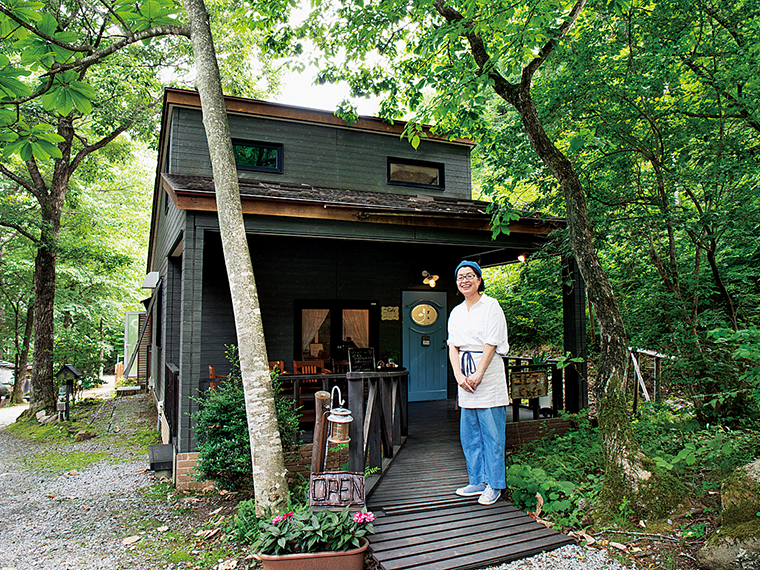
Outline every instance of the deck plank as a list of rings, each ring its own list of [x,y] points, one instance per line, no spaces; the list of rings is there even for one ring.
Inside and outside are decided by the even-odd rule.
[[[458,436],[459,427],[458,413],[453,410],[452,402],[410,403],[409,436],[405,445],[368,500],[368,507],[376,513],[375,534],[369,537],[373,553],[384,570],[455,570],[478,569],[526,557],[572,543],[572,539],[542,525],[503,499],[490,506],[478,505],[476,498],[458,497],[454,492],[457,487],[467,484],[466,468]]]

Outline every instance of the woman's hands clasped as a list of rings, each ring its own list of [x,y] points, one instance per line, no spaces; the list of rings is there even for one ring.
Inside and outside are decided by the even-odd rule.
[[[463,375],[457,375],[457,382],[459,386],[467,392],[474,393],[478,386],[482,380],[483,376],[482,372],[477,371],[471,375],[467,377]]]

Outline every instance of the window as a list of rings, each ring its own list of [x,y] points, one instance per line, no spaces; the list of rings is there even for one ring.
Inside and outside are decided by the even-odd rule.
[[[295,352],[295,360],[319,359],[324,360],[345,360],[347,356],[347,349],[351,347],[365,348],[377,345],[377,326],[378,318],[376,305],[370,303],[356,302],[327,301],[323,302],[297,302],[297,328],[301,330],[298,339],[298,346]]]
[[[388,175],[388,184],[441,189],[445,188],[444,181],[444,165],[439,163],[393,158],[389,157],[387,169]]]
[[[233,139],[232,141],[234,154],[237,167],[243,170],[270,172],[279,173],[283,173],[283,144],[271,143]]]

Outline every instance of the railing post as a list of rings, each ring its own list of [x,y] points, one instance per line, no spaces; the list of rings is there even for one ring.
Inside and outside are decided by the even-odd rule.
[[[369,432],[367,444],[368,450],[368,464],[370,468],[382,467],[381,418],[381,414],[380,409],[382,405],[382,394],[380,378],[369,378],[370,388],[370,395],[374,389],[375,396],[373,401],[371,395],[369,399],[373,403],[370,410],[370,403],[368,400],[366,415],[370,417],[369,426]]]
[[[347,373],[348,387],[348,406],[352,413],[353,421],[349,426],[349,436],[351,440],[349,444],[349,471],[364,473],[364,435],[363,430],[365,414],[364,405],[364,384],[365,380],[361,377],[361,373]]]
[[[380,379],[381,387],[381,417],[386,437],[383,442],[383,456],[389,458],[393,458],[393,447],[394,443],[393,438],[394,425],[393,410],[393,399],[392,401],[393,392],[392,388],[393,382],[393,377],[384,377]]]
[[[552,362],[551,365],[552,389],[552,405],[555,417],[558,416],[559,410],[564,410],[564,400],[563,395],[564,389],[563,374],[562,370],[557,367],[556,362]]]
[[[407,372],[399,377],[399,392],[401,413],[400,424],[400,432],[402,436],[408,436],[408,381],[409,373]]]

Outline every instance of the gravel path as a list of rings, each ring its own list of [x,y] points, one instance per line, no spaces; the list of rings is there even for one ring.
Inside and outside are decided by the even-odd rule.
[[[575,545],[569,545],[547,553],[543,553],[529,558],[494,567],[490,570],[621,570],[627,568],[608,556],[606,551]]]
[[[137,519],[158,519],[170,523],[174,516],[167,504],[146,500],[137,490],[155,483],[151,474],[144,472],[148,464],[147,452],[144,457],[126,454],[124,450],[98,442],[98,438],[75,444],[68,444],[65,450],[86,453],[107,451],[112,458],[124,461],[120,463],[99,462],[82,471],[70,471],[64,474],[34,469],[27,461],[39,453],[49,453],[57,449],[49,445],[43,446],[17,438],[0,427],[0,561],[0,568],[20,570],[140,569],[155,568],[155,564],[142,566],[139,556],[121,541]]]

